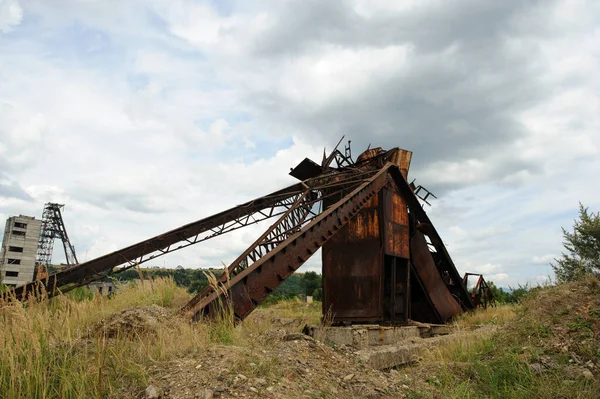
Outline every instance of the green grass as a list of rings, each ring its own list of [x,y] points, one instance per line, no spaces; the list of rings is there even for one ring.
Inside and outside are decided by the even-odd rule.
[[[600,352],[600,345],[593,338],[600,330],[600,322],[596,306],[600,299],[597,290],[597,280],[589,278],[584,281],[567,285],[539,289],[523,300],[522,304],[512,307],[512,316],[508,315],[508,308],[481,310],[461,317],[456,322],[459,327],[465,328],[485,324],[495,324],[498,329],[495,333],[476,337],[467,334],[462,338],[435,349],[420,367],[436,364],[437,372],[428,371],[427,375],[437,375],[440,384],[431,381],[432,376],[422,377],[424,386],[429,397],[462,398],[526,399],[533,398],[600,398],[600,383],[597,378],[585,379],[583,364],[591,360],[597,362]]]

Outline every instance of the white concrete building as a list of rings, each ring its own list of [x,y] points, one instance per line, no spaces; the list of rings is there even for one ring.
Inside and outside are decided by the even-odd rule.
[[[24,284],[28,282],[33,281],[34,277],[37,252],[39,239],[42,225],[42,221],[31,217],[22,215],[7,218],[2,245],[0,252],[0,280],[3,284],[16,286]]]

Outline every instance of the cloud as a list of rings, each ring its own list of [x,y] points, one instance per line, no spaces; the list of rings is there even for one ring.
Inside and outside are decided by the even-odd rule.
[[[536,264],[547,264],[554,261],[554,259],[558,256],[551,254],[546,254],[548,255],[538,256],[534,256],[532,260],[533,263]]]
[[[286,172],[305,156],[320,159],[323,147],[331,148],[343,134],[352,141],[355,158],[369,143],[386,148],[398,146],[415,151],[410,175],[438,196],[427,209],[460,271],[483,272],[512,286],[550,273],[547,257],[561,249],[561,226],[571,226],[579,202],[600,210],[600,190],[591,183],[599,176],[600,34],[597,2],[447,1],[267,1],[259,3],[174,0],[129,1],[116,8],[110,2],[61,0],[2,1],[0,7],[0,46],[0,164],[3,198],[0,204],[2,215],[23,213],[40,214],[44,201],[67,203],[69,232],[78,249],[91,258],[273,191],[293,182]],[[235,258],[266,226],[234,233],[165,259],[167,263],[195,266],[217,265]],[[306,267],[319,269],[317,257]]]
[[[28,201],[32,199],[32,198],[26,191],[15,182],[7,181],[0,181],[0,197],[7,199],[11,199],[11,198],[23,200]]]
[[[485,277],[490,281],[496,282],[502,282],[506,281],[509,277],[509,275],[505,273],[498,273],[491,275]]]
[[[18,0],[0,0],[0,32],[10,32],[12,28],[20,24],[23,17],[23,11],[20,5]]]

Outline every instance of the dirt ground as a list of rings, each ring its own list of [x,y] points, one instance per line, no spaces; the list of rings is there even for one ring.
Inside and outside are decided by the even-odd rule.
[[[481,370],[494,372],[493,362],[502,361],[502,356],[509,352],[517,354],[516,361],[528,370],[539,398],[547,392],[566,392],[559,397],[582,397],[556,387],[543,388],[552,381],[552,375],[559,375],[566,380],[583,381],[580,386],[594,392],[586,381],[595,381],[600,357],[600,282],[594,280],[588,283],[570,284],[538,291],[518,308],[518,315],[499,323],[495,317],[482,326],[477,323],[461,327],[460,332],[449,336],[462,353],[451,353],[441,344],[426,344],[427,352],[411,366],[392,370],[376,370],[364,363],[354,348],[330,346],[299,333],[305,320],[290,322],[289,317],[270,319],[259,313],[236,330],[244,339],[226,344],[215,342],[197,348],[170,361],[156,362],[147,369],[147,380],[141,385],[123,387],[123,397],[154,399],[267,398],[391,398],[444,397],[447,389],[457,390],[467,380],[476,385],[473,393],[485,392],[486,382],[482,380]],[[150,336],[161,324],[182,322],[172,311],[155,305],[129,309],[112,315],[93,328],[109,337],[128,335],[135,336]],[[476,345],[493,334],[492,343],[496,349],[488,354],[481,354]],[[437,338],[429,338],[430,342],[437,342]],[[476,313],[471,320],[479,320]]]
[[[254,338],[254,344],[247,347],[217,346],[205,351],[200,351],[188,357],[153,367],[149,384],[155,387],[164,398],[182,399],[219,397],[224,398],[250,397],[255,398],[288,398],[292,397],[315,398],[359,397],[364,398],[402,398],[407,387],[401,380],[397,371],[387,372],[375,370],[364,364],[349,350],[336,350],[301,334],[290,334],[283,330],[274,330]],[[145,392],[137,392],[138,397],[148,397]]]
[[[118,336],[128,336],[135,337],[141,334],[148,335],[153,335],[163,324],[174,320],[175,314],[173,310],[161,307],[157,305],[151,305],[149,306],[141,306],[128,309],[115,313],[104,319],[92,328],[92,335],[96,336],[102,334],[109,338],[114,338]]]

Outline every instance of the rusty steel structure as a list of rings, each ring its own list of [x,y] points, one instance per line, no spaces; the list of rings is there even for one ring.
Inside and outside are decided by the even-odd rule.
[[[42,216],[42,225],[38,247],[36,260],[36,264],[47,267],[51,261],[54,245],[54,240],[58,238],[62,242],[68,267],[73,266],[78,264],[78,262],[74,247],[70,241],[66,230],[61,211],[64,207],[64,204],[50,203],[45,203],[44,210]]]
[[[471,297],[473,303],[475,307],[481,307],[486,308],[489,306],[495,306],[495,299],[491,289],[485,280],[482,274],[470,273],[465,273],[463,279],[465,287],[469,290]],[[471,289],[471,281],[473,281],[473,278],[476,278],[476,282],[474,284]]]
[[[50,275],[46,279],[17,287],[11,292],[3,294],[5,300],[24,299],[41,292],[50,297],[144,263],[170,253],[267,219],[276,219],[247,249],[230,264],[214,284],[208,286],[192,299],[182,310],[195,320],[221,311],[226,303],[238,321],[244,319],[270,294],[321,248],[323,267],[323,310],[332,314],[334,323],[380,323],[401,324],[411,319],[425,322],[442,323],[465,310],[474,308],[475,304],[436,230],[421,204],[431,196],[428,191],[407,181],[412,152],[400,149],[369,148],[353,160],[349,142],[343,151],[338,150],[341,140],[328,157],[324,152],[321,164],[306,158],[289,173],[300,181],[283,189],[114,252]]]

